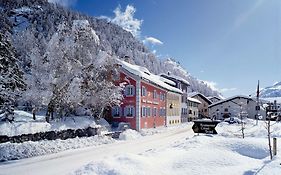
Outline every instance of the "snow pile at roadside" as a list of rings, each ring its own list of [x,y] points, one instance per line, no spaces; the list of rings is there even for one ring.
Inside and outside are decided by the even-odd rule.
[[[193,125],[193,122],[190,122],[186,123],[182,123],[177,125],[166,127],[165,126],[154,128],[146,129],[142,129],[140,132],[142,136],[147,136],[161,133],[168,132],[173,130],[182,129],[190,126]]]
[[[42,155],[48,154],[55,153],[67,150],[87,147],[96,146],[103,144],[107,144],[115,142],[115,140],[109,137],[105,137],[93,136],[94,137],[81,138],[77,138],[62,140],[59,139],[50,141],[46,140],[37,142],[27,141],[29,142],[19,143],[6,143],[0,144],[0,161],[13,160],[15,160],[25,158]]]
[[[141,137],[141,134],[140,133],[136,131],[131,129],[128,129],[126,130],[119,135],[119,139],[122,140],[133,140],[137,139]]]
[[[72,172],[72,174],[98,175],[117,174],[128,175],[151,174],[162,174],[166,175],[175,174],[207,174],[211,175],[226,174],[255,174],[258,172],[264,172],[261,174],[280,174],[281,166],[276,163],[281,160],[280,157],[276,157],[276,162],[272,162],[268,165],[272,166],[277,165],[273,169],[265,168],[269,161],[266,138],[248,138],[244,139],[238,138],[228,138],[220,136],[202,136],[200,135],[173,143],[168,147],[149,150],[139,154],[127,154],[125,153],[109,157],[107,157],[100,161],[93,161]],[[281,151],[280,146],[278,151]]]
[[[11,123],[9,122],[0,122],[0,135],[14,136],[17,135],[25,134],[42,132],[47,131],[56,131],[69,129],[73,129],[86,128],[90,126],[95,126],[96,124],[93,117],[88,116],[84,116],[66,117],[59,119],[55,119],[55,120],[48,123],[45,121],[45,117],[42,115],[36,115],[36,120],[32,120],[32,114],[24,111],[15,110],[15,121]]]

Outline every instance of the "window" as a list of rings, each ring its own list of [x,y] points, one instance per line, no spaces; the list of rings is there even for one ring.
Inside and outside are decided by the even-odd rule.
[[[121,107],[117,106],[113,106],[115,107],[112,107],[112,116],[115,117],[120,117],[121,115]]]
[[[144,105],[142,108],[142,116],[145,117],[146,115],[146,107]]]
[[[147,91],[145,86],[142,86],[142,96],[147,96]]]
[[[125,88],[125,95],[128,96],[134,96],[135,94],[135,89],[133,85],[127,85]]]
[[[155,108],[157,107],[153,108],[153,116],[155,116],[156,118],[157,114],[157,108]]]
[[[228,108],[224,108],[226,109],[223,111],[228,112]]]
[[[135,112],[135,110],[133,106],[127,106],[124,108],[124,112],[125,116],[129,117],[133,117]]]
[[[160,100],[163,101],[164,101],[164,95],[161,91],[160,93]]]
[[[157,91],[155,89],[153,92],[153,99],[156,99],[157,97]]]
[[[151,116],[151,108],[149,107],[147,107],[146,112],[147,112],[147,116]]]
[[[189,110],[189,114],[192,114],[192,110]]]

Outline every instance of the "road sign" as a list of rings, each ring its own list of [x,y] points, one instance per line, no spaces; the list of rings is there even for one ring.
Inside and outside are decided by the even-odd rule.
[[[213,134],[217,134],[216,130],[215,129],[215,128],[220,121],[216,120],[194,120],[194,125],[192,127],[193,131],[195,132],[193,133],[200,133]]]

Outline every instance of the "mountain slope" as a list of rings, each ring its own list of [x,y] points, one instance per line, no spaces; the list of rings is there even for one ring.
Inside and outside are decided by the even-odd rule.
[[[267,87],[262,90],[261,91],[261,95],[259,95],[263,98],[268,98],[281,97],[281,82],[278,82],[276,83],[272,86]]]
[[[147,67],[148,70],[156,74],[169,72],[185,79],[189,81],[191,85],[191,91],[197,91],[209,96],[218,95],[218,92],[214,91],[203,82],[193,77],[175,61],[171,59],[163,60],[158,59],[155,55],[144,46],[142,42],[135,38],[131,33],[126,31],[119,26],[111,23],[106,20],[88,16],[48,2],[47,0],[32,0],[28,1],[16,0],[12,1],[0,0],[0,10],[2,15],[0,17],[0,32],[5,33],[10,33],[13,40],[13,44],[17,52],[17,56],[20,61],[20,65],[26,74],[31,74],[30,67],[32,64],[30,53],[34,50],[34,46],[38,47],[39,52],[38,56],[44,57],[43,53],[48,49],[47,44],[55,33],[57,32],[59,26],[63,23],[71,26],[74,20],[87,20],[92,28],[98,36],[100,44],[96,46],[95,50],[100,50],[104,51],[110,55],[122,58],[128,55],[131,59],[131,62],[141,66]]]

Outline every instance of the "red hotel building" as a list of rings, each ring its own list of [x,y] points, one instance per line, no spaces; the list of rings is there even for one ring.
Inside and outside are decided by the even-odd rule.
[[[167,91],[173,91],[177,93],[183,93],[179,89],[172,87],[165,83],[166,82],[172,83],[171,81],[157,75],[151,74],[146,68],[128,63],[120,60],[120,77],[116,84],[125,83],[124,94],[124,98],[121,105],[113,107],[111,113],[111,118],[112,122],[124,122],[129,123],[132,129],[139,130],[143,128],[151,128],[166,125],[166,97]]]

